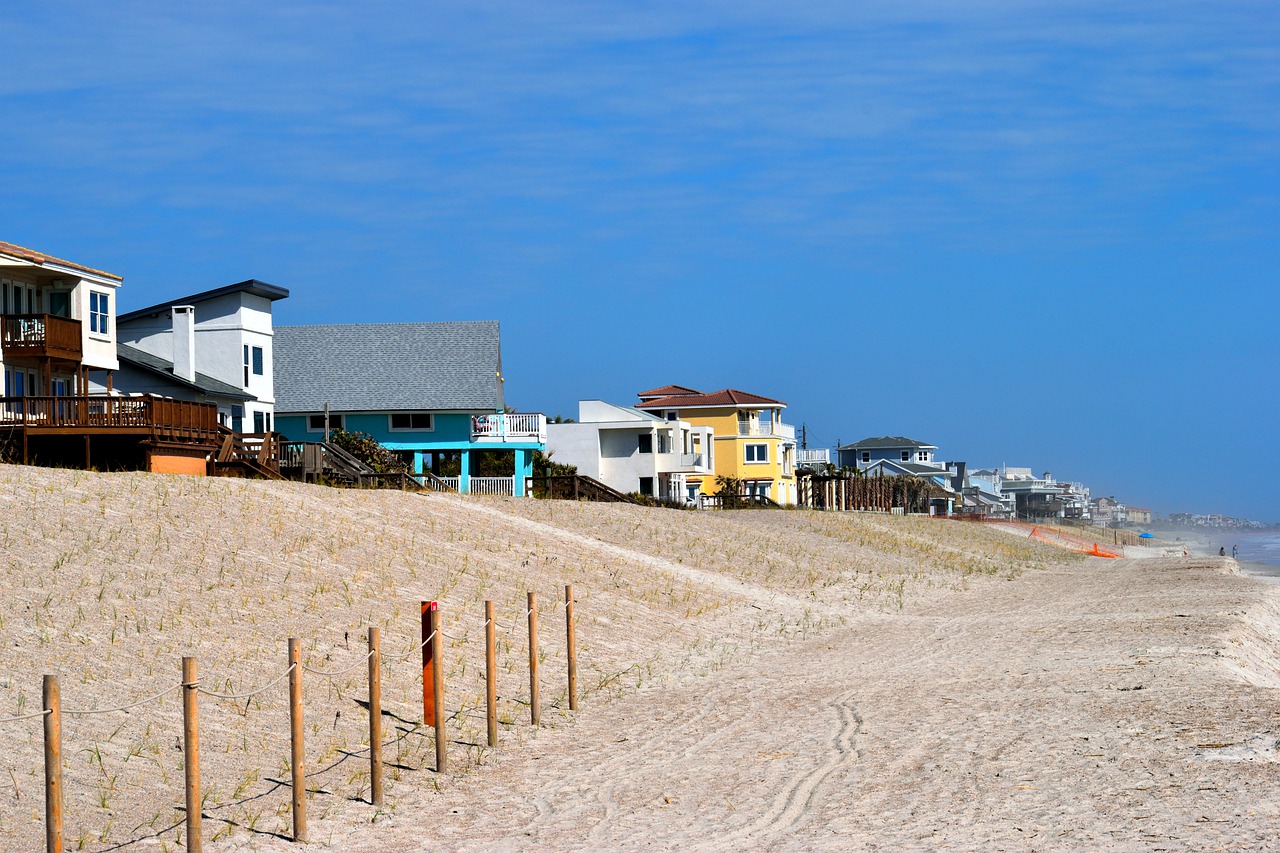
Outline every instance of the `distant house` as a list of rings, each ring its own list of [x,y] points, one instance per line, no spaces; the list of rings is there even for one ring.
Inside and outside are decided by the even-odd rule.
[[[1131,506],[1127,508],[1128,524],[1139,526],[1146,526],[1151,524],[1152,518],[1152,514],[1150,508],[1135,507]]]
[[[577,422],[547,425],[547,450],[554,462],[575,465],[579,474],[598,480],[623,493],[638,493],[656,498],[683,501],[697,498],[697,487],[689,484],[690,477],[700,480],[714,471],[714,432],[710,427],[693,425],[683,420],[669,420],[647,412],[594,400],[579,401]]]
[[[934,457],[936,446],[901,436],[884,436],[863,439],[837,448],[838,465],[842,468],[865,470],[875,467],[878,463],[886,461],[904,465],[918,466],[945,470],[945,466],[935,462]]]
[[[434,473],[462,493],[524,495],[534,452],[546,450],[546,420],[543,414],[518,414],[505,412],[498,322],[437,322],[284,326],[275,329],[276,429],[295,441],[322,441],[327,428],[365,433],[400,455],[416,474]],[[487,464],[497,458],[505,467],[503,476],[477,476],[482,453]]]
[[[272,303],[288,297],[289,290],[255,280],[249,280],[127,312],[117,319],[119,371],[115,376],[114,389],[121,392],[154,394],[179,399],[209,402],[217,405],[219,423],[238,432],[262,433],[272,431],[274,414]]]
[[[682,386],[670,385],[641,392],[637,408],[664,420],[685,421],[696,427],[706,427],[712,431],[715,449],[712,455],[714,470],[705,475],[688,474],[686,481],[689,494],[716,494],[715,476],[733,477],[741,481],[747,493],[768,498],[782,505],[796,504],[795,455],[796,444],[794,427],[781,421],[781,411],[787,405],[778,400],[733,389],[704,393]]]

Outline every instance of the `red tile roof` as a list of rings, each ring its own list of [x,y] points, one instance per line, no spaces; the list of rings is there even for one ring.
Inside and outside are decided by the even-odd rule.
[[[700,395],[701,392],[683,386],[673,385],[670,385],[639,392],[638,396],[642,399],[675,396],[696,395]]]
[[[687,408],[741,406],[785,406],[785,402],[732,389],[725,389],[707,394],[688,394],[674,395],[641,402],[636,408],[640,409],[663,408]]]
[[[0,254],[7,255],[41,265],[51,263],[68,268],[106,277],[122,281],[122,277],[114,274],[58,258],[7,242],[0,241]]]

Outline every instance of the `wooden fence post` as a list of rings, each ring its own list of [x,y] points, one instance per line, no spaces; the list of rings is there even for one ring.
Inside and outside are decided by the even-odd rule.
[[[383,787],[382,737],[380,667],[380,628],[371,626],[368,630],[369,657],[368,661],[369,689],[370,784],[370,800],[376,806],[382,806],[384,801]]]
[[[289,679],[291,742],[292,813],[293,821],[293,840],[301,842],[307,841],[305,782],[303,765],[304,755],[304,734],[302,708],[300,640],[296,638],[289,638],[288,645],[290,666]]]
[[[60,681],[56,675],[45,675],[43,679],[44,739],[45,767],[45,801],[46,853],[63,853],[63,789],[61,755]]]
[[[577,668],[575,634],[574,599],[572,585],[565,585],[565,592],[568,687],[568,698],[569,708],[572,712],[577,710]]]
[[[199,853],[202,849],[202,826],[197,705],[198,688],[196,658],[183,656],[181,663],[182,671],[182,693],[184,732],[184,762],[187,841],[186,846],[188,853]]]
[[[486,653],[486,713],[488,745],[495,748],[498,744],[496,705],[496,626],[494,601],[487,599],[485,603]]]
[[[429,644],[431,650],[433,693],[433,716],[435,736],[436,772],[443,773],[447,768],[446,718],[444,697],[442,644],[443,636],[441,628],[442,623],[440,611],[434,605],[429,612],[429,620],[431,631],[431,640]]]
[[[528,592],[528,640],[530,679],[530,704],[532,725],[537,726],[540,722],[540,707],[538,673],[537,611],[537,592]]]

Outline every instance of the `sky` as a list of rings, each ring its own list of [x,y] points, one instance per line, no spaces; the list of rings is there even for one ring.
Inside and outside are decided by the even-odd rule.
[[[1271,1],[825,3],[695,2],[15,3],[4,0],[4,73],[0,75],[0,238],[124,276],[120,311],[254,277],[289,289],[275,323],[500,320],[508,404],[573,418],[580,398],[634,404],[638,390],[674,383],[708,391],[729,387],[786,401],[785,421],[804,427],[810,448],[889,434],[932,442],[943,459],[1032,468],[1158,512],[1215,512],[1280,523],[1280,292],[1280,20]]]

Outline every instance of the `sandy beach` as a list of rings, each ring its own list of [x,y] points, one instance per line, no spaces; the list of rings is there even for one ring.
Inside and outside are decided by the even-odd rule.
[[[230,693],[268,683],[284,670],[286,638],[302,637],[309,667],[334,672],[360,662],[365,627],[380,625],[388,655],[414,649],[418,601],[441,600],[448,642],[449,771],[435,774],[429,730],[421,729],[420,678],[412,660],[384,665],[389,802],[381,811],[368,804],[363,674],[305,677],[311,847],[361,851],[506,849],[1145,850],[1267,849],[1279,834],[1280,591],[1218,558],[1092,559],[977,525],[913,518],[792,512],[681,512],[620,506],[339,491],[312,486],[0,467],[6,562],[0,717],[31,713],[42,672],[59,673],[66,708],[107,708],[156,694],[176,683],[180,655],[199,657],[203,682]],[[132,711],[65,718],[68,849],[181,849],[181,717],[176,693]],[[285,695],[275,689],[246,701],[200,700],[206,850],[299,850],[289,840]],[[8,792],[0,803],[0,850],[38,850],[43,839],[39,719],[0,725]],[[484,747],[482,600],[499,602],[502,743]],[[543,727],[529,727],[522,608],[527,589],[541,596]],[[565,708],[562,584],[575,584],[583,700],[576,715]]]

